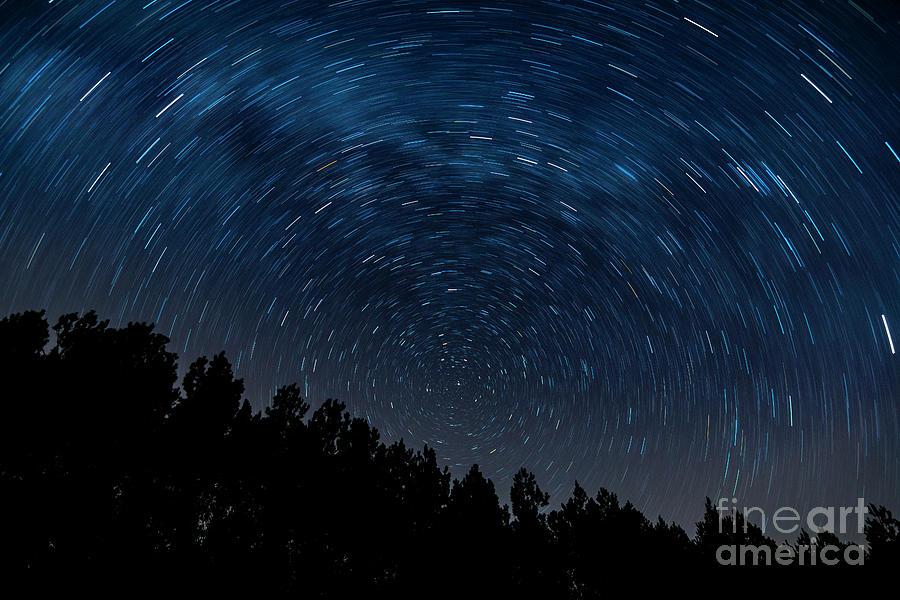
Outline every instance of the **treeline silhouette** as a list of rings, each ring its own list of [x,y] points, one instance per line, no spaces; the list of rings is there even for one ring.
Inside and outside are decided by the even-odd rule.
[[[4,415],[0,421],[0,496],[5,506],[2,512],[2,570],[33,582],[124,581],[144,589],[178,584],[180,589],[251,591],[259,596],[297,594],[311,597],[410,596],[510,596],[520,590],[526,597],[595,598],[624,570],[717,566],[715,549],[724,544],[777,545],[752,523],[745,532],[743,517],[721,521],[710,499],[692,537],[677,524],[648,520],[637,508],[603,489],[591,497],[576,481],[573,494],[559,509],[548,512],[548,496],[525,468],[514,476],[509,506],[500,503],[494,484],[474,465],[460,481],[439,465],[433,448],[408,449],[401,440],[386,446],[365,420],[351,417],[340,402],[328,400],[311,414],[296,385],[282,386],[264,412],[253,412],[224,353],[192,362],[178,387],[176,355],[166,350],[168,339],[143,322],[113,329],[93,312],[63,315],[50,330],[44,311],[12,314],[0,321],[0,345]],[[866,566],[898,564],[898,521],[883,507],[871,506],[866,528]],[[845,546],[832,534],[819,534],[819,542]],[[811,543],[803,531],[796,545]]]

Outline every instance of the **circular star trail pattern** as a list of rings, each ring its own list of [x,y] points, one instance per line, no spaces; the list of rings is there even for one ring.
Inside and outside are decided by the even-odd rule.
[[[265,407],[277,385],[297,381],[313,404],[334,396],[392,440],[431,445],[456,474],[475,462],[505,490],[513,473],[524,464],[558,503],[568,496],[576,478],[591,492],[606,486],[648,513],[691,524],[701,512],[703,495],[734,497],[750,505],[854,504],[857,497],[898,507],[898,416],[900,320],[900,146],[896,7],[881,2],[542,2],[486,4],[189,0],[8,2],[0,5],[0,275],[4,313],[45,306],[51,315],[94,308],[114,325],[154,320],[185,363],[225,348],[255,407]]]

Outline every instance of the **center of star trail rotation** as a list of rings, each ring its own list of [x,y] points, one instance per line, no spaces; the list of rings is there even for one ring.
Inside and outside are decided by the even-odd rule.
[[[527,466],[556,501],[567,497],[576,478],[589,490],[607,486],[648,514],[693,522],[705,496],[732,496],[762,506],[851,503],[858,496],[890,505],[900,502],[897,404],[900,370],[891,335],[900,331],[900,148],[896,6],[880,2],[538,2],[489,4],[404,2],[69,1],[0,3],[0,284],[5,312],[46,307],[51,315],[94,308],[114,325],[153,320],[186,363],[224,348],[256,409],[268,405],[276,386],[297,381],[312,404],[337,397],[391,440],[431,445],[456,474],[474,462],[504,490],[518,467]]]

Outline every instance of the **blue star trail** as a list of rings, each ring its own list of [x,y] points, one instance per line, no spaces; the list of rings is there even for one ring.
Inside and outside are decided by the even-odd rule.
[[[568,497],[576,479],[590,492],[604,485],[645,512],[690,524],[700,516],[704,496],[736,497],[742,506],[854,505],[856,499],[900,506],[900,360],[894,346],[900,327],[900,69],[900,5],[872,0],[813,2],[586,1],[508,3],[227,1],[223,0],[41,1],[0,1],[0,287],[3,313],[46,307],[50,316],[93,309],[114,325],[153,320],[185,364],[224,348],[256,409],[267,407],[276,386],[296,381],[312,404],[337,397],[389,439],[431,445],[456,474],[474,462],[505,491],[518,467],[529,467],[556,503]]]

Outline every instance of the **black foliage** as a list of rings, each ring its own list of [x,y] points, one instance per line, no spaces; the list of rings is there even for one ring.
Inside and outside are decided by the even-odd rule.
[[[167,339],[142,322],[115,329],[92,313],[62,315],[50,332],[43,310],[0,319],[0,373],[3,383],[3,417],[0,421],[0,495],[3,499],[0,569],[38,585],[85,583],[94,589],[123,583],[143,590],[248,592],[258,596],[350,597],[497,597],[596,598],[606,589],[610,577],[637,566],[653,565],[653,569],[716,566],[716,550],[723,545],[777,546],[739,514],[721,517],[709,498],[693,539],[676,523],[652,522],[631,504],[602,488],[593,498],[575,481],[573,494],[558,510],[548,511],[548,496],[524,467],[513,477],[509,507],[501,504],[493,483],[474,465],[461,480],[453,480],[429,446],[415,452],[400,441],[386,446],[365,420],[352,418],[342,403],[329,399],[311,414],[296,385],[281,387],[263,413],[253,412],[224,354],[195,360],[177,388],[176,355],[166,350]],[[866,522],[866,564],[897,565],[900,524],[884,507],[872,506]],[[847,547],[831,534],[819,534],[817,543]],[[801,532],[797,547],[812,544],[807,532]]]

